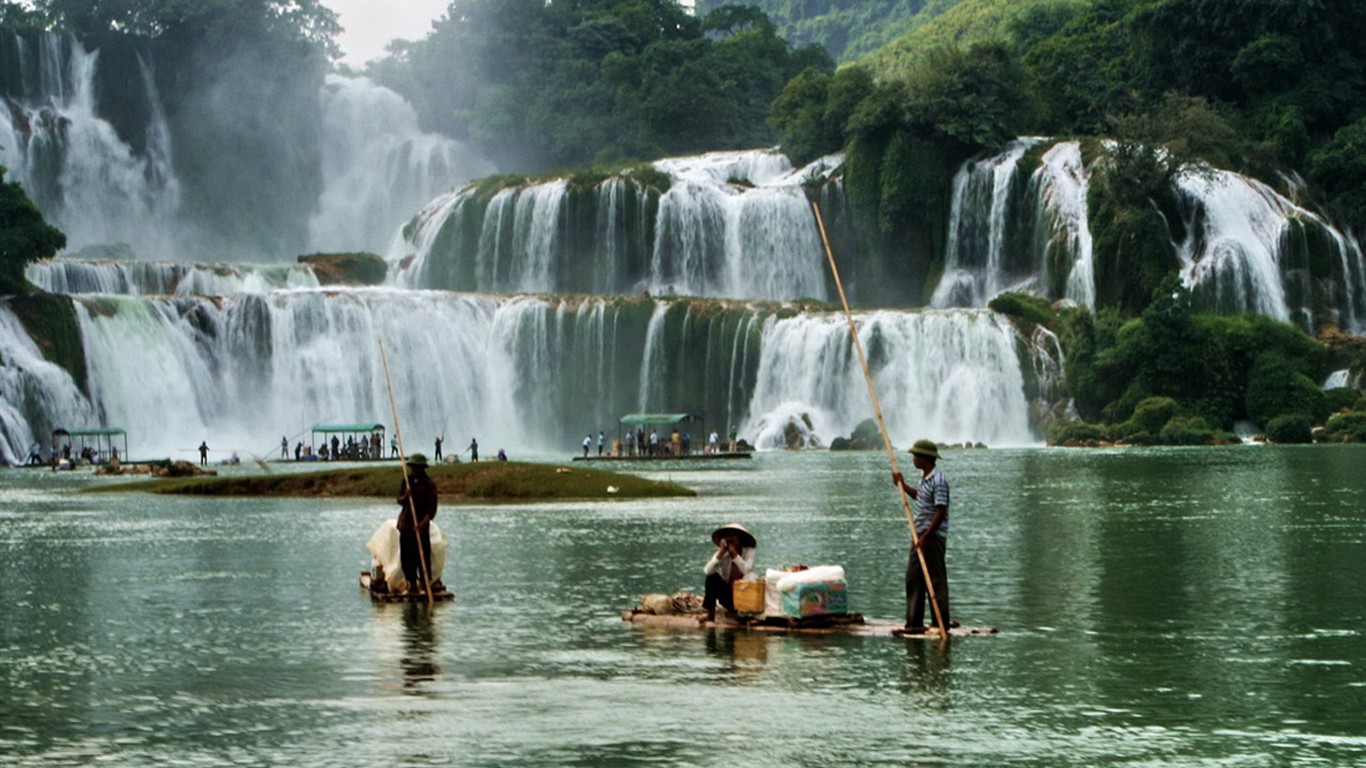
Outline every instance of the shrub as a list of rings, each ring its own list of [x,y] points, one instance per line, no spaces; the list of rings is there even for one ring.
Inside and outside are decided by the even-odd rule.
[[[1263,354],[1255,363],[1250,374],[1245,400],[1248,416],[1257,423],[1268,425],[1275,417],[1292,414],[1305,414],[1312,422],[1324,420],[1328,412],[1327,401],[1321,389],[1295,365],[1279,354]]]
[[[1324,440],[1328,442],[1345,442],[1366,443],[1366,410],[1355,410],[1351,412],[1336,414],[1329,419],[1325,427]]]
[[[1360,394],[1356,389],[1348,387],[1342,387],[1323,391],[1328,411],[1331,413],[1354,408]]]
[[[1266,433],[1269,440],[1275,443],[1288,444],[1302,444],[1312,442],[1312,422],[1309,416],[1301,413],[1293,413],[1272,418],[1267,424]]]
[[[1144,399],[1135,406],[1134,411],[1129,420],[1138,430],[1145,431],[1154,434],[1159,434],[1167,423],[1176,413],[1178,405],[1176,401],[1169,397],[1163,397],[1158,396]]]
[[[1057,313],[1047,300],[1026,294],[1008,291],[993,298],[988,305],[990,309],[1001,314],[1026,320],[1050,328],[1054,326],[1058,318]]]
[[[1048,445],[1081,446],[1097,443],[1108,439],[1109,435],[1103,426],[1080,421],[1059,421],[1052,424],[1049,429],[1048,440]]]
[[[1222,442],[1216,433],[1203,418],[1196,416],[1182,417],[1178,416],[1170,419],[1161,429],[1159,437],[1161,443],[1169,445],[1204,445]]]
[[[1352,406],[1352,411],[1366,411],[1366,396],[1363,396],[1355,401],[1355,402]]]

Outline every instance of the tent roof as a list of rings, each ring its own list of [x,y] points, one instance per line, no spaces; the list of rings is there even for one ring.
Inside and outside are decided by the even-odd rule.
[[[121,436],[126,435],[125,429],[119,428],[106,428],[74,429],[70,430],[59,428],[53,431],[53,436],[59,436],[63,435],[70,436]]]
[[[638,413],[634,414],[628,414],[620,418],[620,423],[634,426],[639,425],[670,424],[684,422],[701,421],[701,417],[694,414],[684,413]]]
[[[339,423],[337,424],[317,424],[312,427],[312,432],[342,433],[355,432],[365,432],[384,431],[385,427],[381,424],[375,423]]]

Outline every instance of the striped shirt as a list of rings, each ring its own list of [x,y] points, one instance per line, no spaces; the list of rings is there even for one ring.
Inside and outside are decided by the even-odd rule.
[[[949,524],[947,508],[950,502],[950,491],[948,478],[940,468],[937,467],[926,476],[922,476],[917,490],[916,509],[914,520],[917,533],[923,534],[928,528],[935,515],[935,508],[942,505],[946,508],[944,518],[934,533],[941,538],[947,539]]]

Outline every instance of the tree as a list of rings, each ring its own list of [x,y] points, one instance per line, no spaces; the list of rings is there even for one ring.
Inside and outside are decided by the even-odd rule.
[[[52,257],[66,245],[66,237],[60,230],[46,223],[41,213],[18,183],[2,181],[6,169],[0,166],[0,294],[12,295],[28,292],[31,288],[23,273],[29,263]]]

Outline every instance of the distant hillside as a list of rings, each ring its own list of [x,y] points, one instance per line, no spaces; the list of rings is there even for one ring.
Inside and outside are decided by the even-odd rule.
[[[795,45],[814,43],[822,45],[838,63],[853,61],[917,28],[924,23],[958,4],[963,0],[699,0],[698,7],[701,12],[724,5],[756,5],[772,19],[782,36]]]
[[[863,56],[863,62],[880,76],[903,76],[924,51],[947,44],[969,45],[978,42],[1003,42],[1017,49],[1025,48],[1057,31],[1087,6],[1092,5],[1092,0],[955,0],[948,2],[930,2],[911,25],[899,25],[883,38],[884,44]]]

